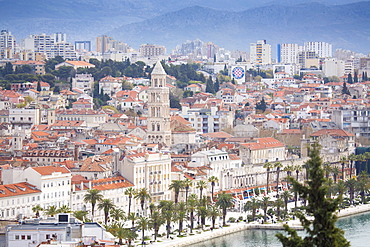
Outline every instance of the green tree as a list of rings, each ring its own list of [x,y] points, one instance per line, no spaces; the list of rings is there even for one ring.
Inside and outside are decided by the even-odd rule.
[[[32,207],[32,211],[35,213],[35,217],[38,218],[40,217],[40,212],[45,210],[43,209],[45,208],[42,208],[38,203],[36,206]]]
[[[215,92],[218,92],[219,90],[220,83],[218,78],[217,76],[214,84],[214,88]]]
[[[233,198],[231,194],[227,194],[224,192],[220,193],[222,194],[218,194],[217,203],[216,201],[216,206],[220,208],[222,210],[223,226],[227,225],[226,224],[226,219],[227,209],[232,207],[233,205],[232,200]]]
[[[182,235],[183,227],[183,223],[184,221],[187,217],[187,207],[185,203],[183,202],[179,202],[175,207],[175,219],[179,222],[179,226],[178,231],[179,229],[179,235]]]
[[[149,229],[150,229],[150,220],[148,218],[144,217],[140,217],[138,221],[136,222],[138,229],[140,229],[142,233],[142,244],[145,245],[145,231]]]
[[[193,91],[185,90],[183,94],[183,98],[192,97],[193,95]]]
[[[115,206],[111,200],[112,199],[101,199],[98,204],[98,208],[99,210],[103,210],[104,214],[104,219],[105,225],[106,225],[108,221],[110,209],[111,210],[115,208]]]
[[[358,82],[358,76],[356,70],[354,73],[353,82],[356,83]]]
[[[335,224],[337,217],[335,213],[338,208],[341,201],[341,196],[335,199],[326,198],[328,188],[324,184],[326,180],[322,166],[322,161],[319,155],[320,151],[319,145],[316,143],[309,147],[309,152],[308,171],[309,175],[306,184],[302,184],[295,180],[291,179],[292,184],[303,199],[308,201],[306,212],[313,217],[313,220],[308,220],[302,212],[298,211],[296,214],[300,220],[303,227],[306,232],[305,237],[298,236],[296,230],[292,229],[287,225],[284,226],[289,235],[277,234],[278,239],[282,242],[283,246],[336,246],[340,247],[345,246],[349,246],[349,242],[344,237],[344,232],[335,226]]]
[[[171,223],[174,218],[175,220],[175,215],[174,210],[175,206],[174,202],[170,201],[163,201],[165,200],[161,201],[159,206],[161,209],[161,214],[165,220],[166,222],[167,238],[169,238],[171,227]]]
[[[290,192],[286,190],[286,192],[285,190],[282,194],[282,198],[284,202],[284,217],[285,219],[288,213],[288,204],[289,200],[292,196]]]
[[[353,82],[352,75],[350,72],[347,77],[347,80],[348,84],[352,84]]]
[[[275,208],[276,206],[277,219],[279,222],[281,214],[281,210],[280,210],[284,205],[284,201],[280,198],[278,198],[274,203]]]
[[[90,189],[86,191],[88,192],[84,195],[84,202],[87,203],[91,203],[92,210],[91,211],[92,217],[91,219],[93,222],[94,218],[94,212],[96,203],[102,200],[103,199],[103,195],[102,195],[100,190],[94,189]]]
[[[218,208],[214,205],[208,205],[208,214],[207,214],[209,219],[211,220],[212,224],[212,229],[216,228],[215,227],[215,222],[217,218],[217,217],[221,216],[221,213]]]
[[[346,83],[347,82],[344,82],[342,90],[342,94],[351,95]]]
[[[196,194],[191,194],[187,202],[187,208],[189,212],[190,216],[190,232],[191,234],[194,227],[194,213],[196,209],[198,204],[197,199],[197,198]]]
[[[52,205],[50,207],[49,205],[45,211],[45,214],[50,216],[52,217],[57,214],[58,214],[58,210],[56,206]]]
[[[39,92],[41,92],[41,84],[39,80],[37,83],[37,89],[35,89]]]
[[[173,180],[171,184],[169,185],[169,189],[174,191],[175,195],[175,204],[179,203],[178,202],[178,199],[180,191],[180,190],[184,188],[183,183],[183,181],[179,180]]]
[[[196,188],[200,190],[200,196],[199,198],[201,199],[203,195],[201,194],[203,194],[203,190],[207,188],[207,184],[206,181],[202,180],[201,180],[197,182],[196,187]]]
[[[110,211],[110,215],[113,220],[116,221],[125,220],[125,215],[124,211],[120,208],[113,207]]]
[[[157,238],[160,226],[164,224],[165,222],[165,221],[160,212],[158,208],[156,207],[154,207],[151,214],[150,219],[151,217],[151,224],[153,228],[154,232],[154,240],[158,239]]]
[[[78,210],[80,211],[75,211],[73,212],[73,216],[82,222],[87,222],[86,216],[88,215],[88,211]]]
[[[211,184],[211,191],[212,199],[213,201],[214,193],[214,187],[217,182],[218,184],[218,180],[219,181],[217,177],[213,176],[212,176],[208,178],[208,182],[212,183]]]
[[[72,212],[69,206],[65,205],[64,205],[58,209],[57,212],[60,213],[71,213]]]
[[[299,174],[302,170],[302,167],[299,165],[297,165],[295,166],[296,178],[295,178],[297,182],[299,179]],[[297,208],[298,195],[298,191],[293,188],[294,194],[295,208]]]
[[[203,230],[205,223],[206,218],[208,215],[208,211],[206,206],[202,203],[201,202],[198,206],[197,210],[197,214],[200,219],[201,227]]]
[[[136,196],[136,190],[132,187],[130,187],[126,189],[124,193],[124,195],[128,196],[129,202],[128,214],[130,214],[131,210],[132,198]]]
[[[331,171],[333,175],[334,183],[338,182],[337,181],[337,178],[340,173],[340,172],[339,168],[335,166],[336,167],[332,167]]]
[[[260,204],[260,206],[264,212],[264,223],[266,223],[267,217],[267,212],[268,208],[271,204],[271,201],[269,197],[265,196],[261,199]]]
[[[135,196],[136,197],[134,198],[139,200],[141,205],[141,209],[145,216],[146,212],[144,212],[144,206],[146,201],[151,199],[151,196],[149,190],[146,188],[140,188],[142,189],[138,190]]]
[[[280,171],[283,166],[281,162],[276,162],[272,165],[274,165],[274,168],[276,168],[277,180],[276,190],[277,194],[277,199],[279,196],[279,179]]]
[[[265,112],[265,111],[267,107],[266,103],[264,99],[264,96],[260,102],[257,102],[256,106],[256,110],[259,110],[261,112]]]
[[[213,81],[211,77],[210,75],[206,81],[206,91],[207,93],[211,93],[214,94],[215,92]]]
[[[365,193],[369,190],[370,186],[370,183],[368,175],[365,171],[362,171],[360,175],[359,175],[357,179],[357,183],[356,185],[357,189],[360,193],[362,205],[366,203],[365,197]]]
[[[189,190],[193,183],[192,180],[188,179],[190,178],[185,178],[187,179],[183,180],[183,184],[185,191],[185,202],[187,202]]]
[[[132,241],[134,241],[138,236],[138,234],[132,230],[130,229],[124,228],[126,229],[123,229],[122,237],[123,235],[124,239],[126,239],[128,243],[128,247],[129,247],[133,246],[131,245]]]
[[[253,198],[244,205],[244,211],[251,211],[252,213],[252,221],[254,221],[256,217],[256,213],[257,209],[261,208],[260,207],[260,203],[257,199],[253,197]]]
[[[267,169],[266,170],[267,177],[266,182],[266,194],[270,193],[269,192],[269,179],[270,169],[273,168],[273,164],[269,163],[271,162],[266,162],[265,164],[264,162],[263,168]]]

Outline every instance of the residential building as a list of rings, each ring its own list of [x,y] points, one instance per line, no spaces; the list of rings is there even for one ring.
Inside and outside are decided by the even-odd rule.
[[[120,174],[134,184],[136,189],[147,188],[151,194],[151,198],[152,202],[158,202],[161,200],[171,200],[171,192],[168,188],[171,182],[171,158],[170,154],[154,152],[139,152],[131,151],[126,154],[120,163],[119,170]],[[140,210],[139,201],[136,201],[135,211],[139,214]]]
[[[61,162],[69,160],[74,160],[74,154],[72,151],[66,150],[28,150],[23,153],[22,158],[29,161],[36,162],[40,165],[49,165],[53,163],[54,162]]]
[[[72,78],[72,88],[78,88],[82,90],[83,90],[83,92],[87,94],[91,94],[93,90],[94,84],[94,79],[92,75],[90,74],[76,74],[74,78]]]
[[[166,48],[163,46],[156,45],[152,44],[144,44],[140,46],[140,50],[139,50],[142,57],[154,57],[164,55],[166,51]]]
[[[79,68],[94,68],[95,66],[96,65],[83,61],[73,61],[67,60],[59,64],[55,65],[55,69],[57,69],[62,66],[70,66],[74,68],[76,71]]]
[[[250,46],[250,62],[253,63],[262,65],[263,64],[271,64],[271,45],[267,44],[266,41],[266,40],[259,40],[255,43],[251,43]]]
[[[256,164],[268,162],[279,161],[285,160],[286,154],[285,148],[284,144],[277,140],[271,137],[264,138],[256,138],[247,143],[240,144],[239,150],[239,154],[245,164]]]
[[[10,59],[14,57],[16,42],[15,36],[11,34],[12,33],[7,30],[1,30],[0,35],[0,59]]]
[[[307,51],[315,52],[320,58],[324,58],[333,57],[332,46],[333,45],[325,42],[305,42],[304,45],[304,50]]]
[[[122,85],[124,78],[122,77],[118,77],[106,76],[99,81],[99,93],[106,94],[111,97],[117,93],[118,92],[122,90]]]
[[[325,58],[322,63],[322,70],[326,77],[334,76],[339,77],[343,76],[345,72],[344,69],[344,62],[341,60],[336,59],[338,58]]]
[[[18,126],[25,129],[30,129],[32,125],[39,125],[41,120],[40,109],[29,109],[17,108],[15,109],[10,109],[9,112],[9,120],[13,125],[14,126]]]
[[[303,47],[298,45],[299,44],[278,44],[277,51],[277,61],[278,63],[293,64],[297,64],[298,53],[304,49]]]
[[[14,71],[17,68],[15,67],[20,67],[24,65],[28,65],[31,66],[32,70],[32,72],[36,75],[44,75],[45,73],[45,62],[41,61],[36,61],[29,60],[25,61],[17,61],[12,63]]]

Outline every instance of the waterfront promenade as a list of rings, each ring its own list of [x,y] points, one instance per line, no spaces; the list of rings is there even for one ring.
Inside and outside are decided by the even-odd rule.
[[[219,228],[212,231],[207,228],[207,230],[203,231],[195,229],[193,231],[194,235],[189,235],[185,237],[174,237],[171,239],[162,238],[161,242],[157,242],[149,245],[151,246],[172,247],[176,247],[189,246],[193,244],[198,243],[243,230],[252,229],[271,229],[276,230],[283,229],[283,223],[279,222],[275,224],[261,224],[254,222],[250,223],[241,222],[237,223],[229,223],[228,227]],[[370,212],[370,204],[363,204],[365,205],[352,206],[348,208],[340,210],[341,211],[337,213],[338,217],[344,217],[367,212]],[[287,222],[289,226],[296,229],[302,229],[299,220],[291,220]],[[232,217],[237,218],[241,216],[245,217],[247,215],[244,213],[229,212],[226,218]]]

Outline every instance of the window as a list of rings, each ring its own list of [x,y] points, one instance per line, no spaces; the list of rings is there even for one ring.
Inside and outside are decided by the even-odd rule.
[[[15,235],[15,240],[19,240],[20,239],[20,235]]]
[[[31,240],[31,235],[27,235],[27,240]]]

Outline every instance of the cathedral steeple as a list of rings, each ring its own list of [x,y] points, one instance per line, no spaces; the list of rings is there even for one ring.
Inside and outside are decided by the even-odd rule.
[[[167,146],[171,145],[170,115],[169,89],[166,85],[166,77],[167,75],[161,63],[158,61],[155,65],[151,74],[151,86],[148,90],[148,99],[147,136],[146,141],[149,143],[163,143]]]

